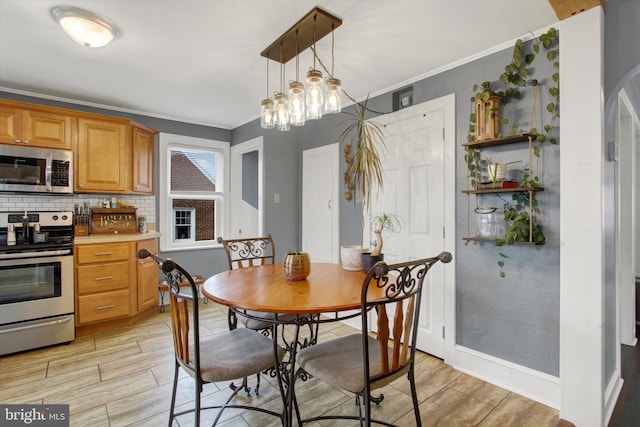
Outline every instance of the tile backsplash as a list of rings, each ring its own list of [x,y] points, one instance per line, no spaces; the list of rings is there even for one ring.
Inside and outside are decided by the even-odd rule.
[[[84,203],[89,202],[91,207],[99,207],[101,202],[106,199],[109,201],[112,195],[88,194],[77,194],[64,196],[54,195],[44,195],[35,193],[25,194],[0,194],[0,211],[73,211],[74,203]],[[119,201],[125,204],[137,207],[137,216],[146,216],[148,224],[155,224],[155,196],[119,195],[115,195]]]

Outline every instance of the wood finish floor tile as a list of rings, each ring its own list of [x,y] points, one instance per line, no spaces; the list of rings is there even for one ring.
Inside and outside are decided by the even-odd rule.
[[[544,405],[510,392],[509,395],[491,412],[487,416],[479,425],[479,427],[507,426],[514,427],[554,427],[558,421],[558,412]]]
[[[469,395],[493,407],[497,406],[501,402],[506,398],[509,393],[507,390],[501,388],[472,376],[466,374],[462,374],[454,381],[448,387]]]
[[[169,309],[164,313],[153,313],[135,325],[79,338],[72,343],[0,357],[0,403],[65,403],[70,405],[72,427],[109,427],[120,426],[153,427],[167,424],[174,368]],[[455,370],[438,359],[419,351],[416,358],[416,381],[423,425],[493,427],[513,426],[552,427],[558,419],[558,411]],[[354,396],[315,379],[296,382],[296,394],[303,417],[325,413],[357,413]],[[415,425],[408,380],[404,377],[381,389],[386,399],[378,406],[373,407],[375,417],[407,427]],[[251,411],[229,410],[223,416],[222,427],[271,427],[280,425],[280,419]],[[212,302],[200,305],[202,335],[207,336],[227,330],[227,308]],[[249,401],[276,411],[283,410],[276,379],[262,374],[260,396],[252,395]],[[192,408],[194,400],[194,381],[181,369],[177,397],[178,408]],[[203,405],[220,403],[229,396],[229,382],[204,385]],[[355,329],[340,323],[320,324],[319,342],[353,333]],[[352,426],[350,421],[324,421],[305,425],[309,427]],[[211,424],[217,413],[217,409],[203,412],[203,425]],[[186,415],[173,424],[180,427],[192,425],[193,415]],[[240,402],[248,402],[246,395],[243,391],[236,399]],[[294,328],[288,327],[284,337],[291,339]],[[251,386],[255,386],[255,377],[251,377]]]

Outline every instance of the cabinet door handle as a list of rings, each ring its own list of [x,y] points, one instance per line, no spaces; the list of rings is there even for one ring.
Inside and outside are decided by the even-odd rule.
[[[95,256],[108,256],[113,254],[112,250],[111,252],[107,252],[95,253]]]
[[[21,143],[21,140],[19,139],[14,139],[14,142],[17,143]]]
[[[25,144],[29,144],[29,140],[25,140],[27,139],[21,141]]]
[[[114,306],[112,303],[111,305],[99,306],[101,307],[96,307],[96,310],[104,310],[114,308]]]
[[[100,281],[109,280],[113,279],[113,276],[107,276],[103,277],[99,277],[95,278],[96,281]]]

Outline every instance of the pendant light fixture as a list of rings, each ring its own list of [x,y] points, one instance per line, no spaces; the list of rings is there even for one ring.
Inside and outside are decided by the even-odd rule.
[[[261,127],[265,129],[271,129],[275,127],[274,106],[274,102],[269,96],[269,58],[267,58],[267,69],[266,74],[267,86],[267,97],[262,100],[261,107]]]
[[[117,36],[117,32],[114,26],[105,19],[89,11],[80,8],[69,6],[60,6],[52,8],[51,13],[52,17],[60,24],[67,35],[72,39],[83,46],[95,48],[104,46],[111,42]]]
[[[284,79],[285,81],[284,70],[285,64],[281,61],[280,72],[280,92],[276,93],[274,97],[275,101],[275,124],[277,129],[281,131],[286,131],[290,130],[288,98],[284,91]]]
[[[342,96],[341,81],[334,77],[334,36],[333,25],[332,23],[331,39],[331,72],[330,76],[326,79],[325,84],[327,90],[324,108],[325,113],[336,113],[341,111]]]
[[[340,112],[342,95],[341,82],[333,76],[333,31],[343,23],[340,19],[319,8],[315,7],[260,54],[270,60],[275,60],[281,62],[281,83],[280,92],[276,93],[273,100],[269,104],[270,98],[263,100],[261,108],[261,124],[263,128],[269,128],[265,118],[272,112],[274,128],[281,130],[290,130],[290,125],[297,126],[303,126],[307,120],[320,119],[324,113]],[[332,63],[330,76],[324,82],[322,72],[316,66],[316,61],[329,75],[329,71],[317,54],[315,43],[332,32]],[[299,80],[299,54],[311,46],[313,53],[313,65],[307,73],[306,83],[307,89]],[[296,79],[290,82],[288,89],[288,98],[284,91],[284,64],[296,57]]]
[[[313,68],[308,71],[307,76],[307,81],[309,85],[306,92],[306,116],[308,120],[320,119],[322,116],[324,105],[324,89],[322,85],[322,72],[316,69],[316,50],[315,46],[316,40],[316,32],[317,16],[314,16],[313,41],[314,64]]]
[[[298,30],[296,30],[296,77],[295,81],[290,82],[289,89],[289,117],[291,125],[296,126],[303,126],[305,123],[305,93],[303,84],[299,82],[299,61],[298,38]]]

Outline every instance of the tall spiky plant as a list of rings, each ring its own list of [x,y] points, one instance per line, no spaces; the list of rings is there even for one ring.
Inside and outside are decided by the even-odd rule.
[[[364,207],[368,209],[374,188],[380,190],[383,186],[383,174],[379,149],[384,147],[384,127],[380,123],[366,119],[367,105],[369,97],[362,102],[356,104],[355,111],[343,111],[349,118],[342,121],[337,125],[348,124],[339,137],[339,144],[345,144],[344,152],[347,163],[347,169],[345,173],[345,182],[348,190],[353,189],[361,192]]]

